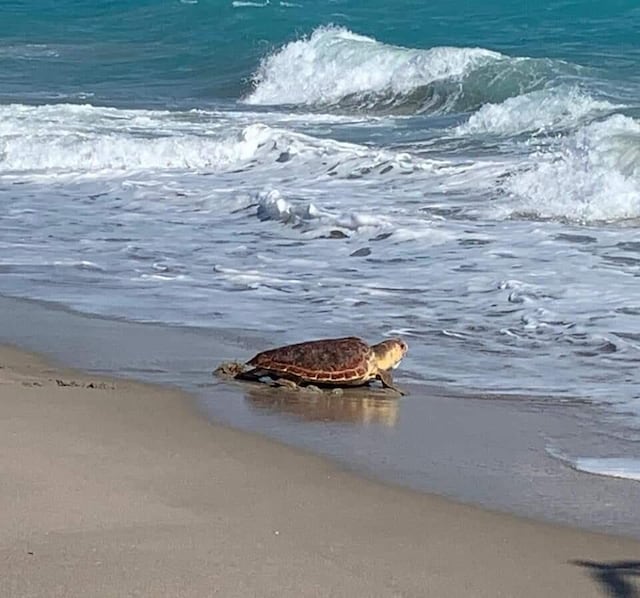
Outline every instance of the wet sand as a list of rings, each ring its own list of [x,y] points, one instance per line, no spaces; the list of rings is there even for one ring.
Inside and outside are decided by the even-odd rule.
[[[410,393],[399,400],[382,397],[374,391],[327,401],[325,397],[268,392],[246,384],[230,384],[210,374],[221,361],[248,358],[271,342],[268,334],[262,337],[247,331],[189,328],[129,322],[84,315],[47,303],[0,297],[0,342],[43,354],[52,359],[99,376],[121,377],[179,388],[195,396],[197,409],[214,422],[261,435],[335,461],[341,466],[362,476],[529,518],[611,534],[631,536],[640,541],[640,483],[577,472],[554,455],[607,456],[634,454],[637,450],[637,432],[611,423],[604,414],[584,402],[572,404],[550,397],[493,397],[470,392],[457,396],[454,388],[436,388],[407,381],[402,367],[398,372],[398,383]]]
[[[551,525],[492,512],[357,477],[319,458],[260,437],[213,424],[199,415],[190,396],[169,389],[75,372],[56,367],[30,354],[4,347],[0,348],[0,595],[5,596],[310,596],[635,596],[640,590],[640,544],[634,540]]]

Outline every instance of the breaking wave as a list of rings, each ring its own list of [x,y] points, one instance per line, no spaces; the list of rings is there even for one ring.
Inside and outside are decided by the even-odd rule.
[[[586,125],[576,132],[561,139],[550,147],[534,153],[523,168],[517,170],[505,179],[503,189],[512,200],[505,209],[507,216],[562,220],[584,224],[603,222],[619,222],[640,219],[640,123],[632,118],[620,115],[613,115],[603,120]]]
[[[516,135],[528,132],[544,134],[550,132],[574,127],[593,117],[611,112],[618,107],[606,101],[596,99],[578,88],[562,86],[554,89],[537,90],[529,93],[510,98],[499,104],[491,103],[485,104],[464,123],[455,128],[455,134],[462,136],[484,134],[507,135]]]
[[[360,110],[402,113],[471,111],[488,102],[501,102],[510,97],[540,88],[560,75],[575,72],[577,68],[564,62],[545,59],[513,58],[484,48],[436,47],[429,49],[414,49],[383,44],[372,38],[356,34],[344,28],[330,26],[317,28],[310,37],[291,42],[265,58],[253,78],[254,90],[243,100],[248,104],[271,105],[299,105],[336,108],[344,110]]]
[[[217,120],[208,114],[142,110],[122,110],[81,105],[60,104],[40,106],[12,105],[0,106],[0,175],[91,175],[146,170],[224,171],[269,166],[282,168],[289,164],[305,164],[318,175],[357,178],[373,172],[384,173],[392,171],[402,173],[434,168],[435,162],[417,159],[405,153],[395,153],[355,144],[320,138],[251,120]]]

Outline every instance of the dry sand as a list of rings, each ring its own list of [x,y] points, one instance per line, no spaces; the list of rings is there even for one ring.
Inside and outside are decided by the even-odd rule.
[[[198,596],[261,597],[317,596],[570,597],[610,596],[632,598],[640,595],[640,542],[529,521],[358,478],[325,461],[253,435],[211,424],[197,414],[190,397],[175,391],[118,380],[102,379],[50,366],[35,356],[0,347],[0,597]]]

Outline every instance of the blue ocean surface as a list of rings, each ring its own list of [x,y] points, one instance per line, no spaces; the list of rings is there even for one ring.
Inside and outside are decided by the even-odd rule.
[[[301,39],[321,27],[333,25],[372,38],[384,44],[424,50],[445,46],[486,48],[514,57],[519,56],[596,68],[604,81],[626,85],[638,80],[639,45],[637,41],[640,8],[631,1],[617,0],[605,3],[591,1],[526,3],[465,1],[456,3],[407,1],[396,2],[317,1],[171,0],[113,0],[108,2],[36,0],[32,2],[8,0],[0,9],[0,76],[2,97],[9,99],[57,99],[87,95],[99,102],[131,106],[202,107],[221,102],[235,102],[252,90],[252,82],[260,61],[286,44]]]
[[[640,41],[640,7],[632,1],[452,2],[315,0],[116,0],[109,2],[35,0],[2,2],[0,14],[0,294],[52,301],[90,314],[260,334],[276,345],[317,336],[356,334],[372,340],[402,334],[411,348],[398,376],[452,388],[593,404],[636,429],[640,426]]]

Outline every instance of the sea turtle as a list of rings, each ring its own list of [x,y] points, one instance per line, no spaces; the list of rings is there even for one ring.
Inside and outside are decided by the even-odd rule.
[[[374,379],[379,379],[384,386],[404,394],[394,386],[390,370],[397,366],[407,351],[407,345],[402,339],[390,339],[371,346],[357,337],[315,340],[276,348],[259,353],[246,363],[254,369],[240,373],[236,377],[246,379],[256,379],[266,376],[296,384],[315,384],[325,386],[354,386],[363,385]]]

